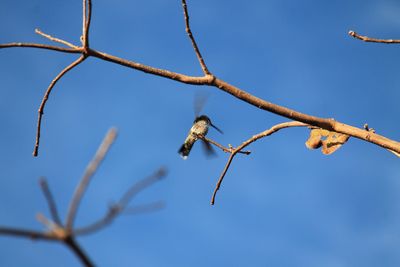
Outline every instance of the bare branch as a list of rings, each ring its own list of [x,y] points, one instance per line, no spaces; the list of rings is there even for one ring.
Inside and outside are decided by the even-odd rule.
[[[46,103],[53,88],[57,82],[59,80],[69,71],[78,65],[85,60],[86,57],[84,55],[80,56],[80,57],[65,68],[53,79],[46,91],[44,95],[38,111],[38,114],[37,129],[35,147],[34,146],[33,156],[37,156],[38,155],[38,151],[40,139],[41,129],[41,123],[44,110]]]
[[[400,40],[392,39],[382,39],[372,38],[365,36],[360,35],[353,31],[349,31],[348,34],[353,37],[360,40],[367,42],[381,43],[390,44],[395,44],[400,43]]]
[[[66,229],[71,232],[79,204],[85,191],[89,184],[91,178],[94,174],[97,169],[107,153],[110,147],[114,141],[117,135],[117,131],[115,128],[111,128],[106,135],[102,143],[98,149],[94,157],[87,167],[81,180],[79,184],[75,190],[74,194],[71,200],[66,220]]]
[[[41,239],[43,240],[54,241],[58,241],[57,237],[54,236],[49,233],[44,233],[37,231],[32,230],[20,229],[4,227],[0,227],[0,235],[6,235],[18,237],[22,237],[37,240]]]
[[[44,33],[39,29],[35,29],[35,33],[36,33],[52,41],[60,43],[65,45],[71,48],[75,49],[79,49],[79,47],[72,44],[64,40],[57,38],[53,37],[50,35]]]
[[[14,43],[0,44],[0,49],[5,48],[12,48],[16,47],[29,48],[35,48],[51,50],[67,53],[81,53],[81,50],[74,49],[61,47],[49,45],[33,43],[28,43],[16,42],[12,42]]]
[[[119,202],[109,207],[108,211],[102,218],[87,226],[73,230],[75,235],[89,234],[98,230],[112,223],[115,218],[122,212],[124,212],[127,207],[129,203],[137,194],[161,179],[167,174],[165,168],[161,168],[152,175],[136,183],[126,191],[119,201]],[[148,210],[156,208],[153,205],[153,207],[147,206]]]
[[[186,0],[182,0],[182,4],[184,13],[184,17],[186,28],[187,29],[185,29],[190,39],[195,52],[200,64],[204,74],[207,76],[207,75],[211,75],[204,61],[196,42],[190,28],[189,20],[189,16],[187,7]]]
[[[291,122],[287,122],[275,125],[269,129],[258,134],[253,136],[236,148],[232,151],[224,168],[218,180],[211,199],[211,205],[214,205],[217,192],[218,191],[225,176],[230,166],[233,159],[239,151],[246,147],[252,143],[262,138],[270,135],[282,129],[292,127],[306,127],[311,125],[309,125],[301,122],[293,121]]]
[[[213,140],[208,138],[205,136],[200,135],[197,137],[216,146],[222,150],[223,151],[227,153],[231,153],[233,152],[233,148],[227,148]],[[251,151],[238,151],[237,153],[245,154],[247,155],[251,154]]]
[[[261,109],[293,120],[298,121],[331,131],[341,133],[369,142],[390,150],[400,153],[400,143],[377,134],[367,132],[363,129],[354,127],[343,123],[338,122],[333,119],[321,118],[302,113],[261,99],[242,90],[224,81],[212,76],[195,77],[156,68],[120,58],[90,49],[89,51],[89,55],[108,61],[155,75],[163,77],[184,83],[198,85],[207,85],[216,87],[249,104]]]
[[[40,186],[44,195],[50,211],[52,218],[56,224],[62,226],[62,223],[60,218],[58,212],[54,198],[50,190],[47,182],[44,176],[39,180]]]

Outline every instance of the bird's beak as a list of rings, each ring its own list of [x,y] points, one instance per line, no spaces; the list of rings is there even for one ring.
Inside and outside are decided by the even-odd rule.
[[[211,123],[210,122],[210,126],[211,126],[215,129],[222,134],[224,133],[217,127]]]

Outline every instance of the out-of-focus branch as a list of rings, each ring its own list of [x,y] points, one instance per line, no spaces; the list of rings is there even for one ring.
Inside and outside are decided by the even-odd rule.
[[[89,163],[81,180],[75,191],[70,204],[66,221],[66,229],[71,231],[72,229],[77,210],[83,195],[85,191],[89,184],[91,178],[103,160],[109,149],[115,140],[117,135],[117,131],[115,128],[111,128],[106,135],[102,143],[98,149],[94,157],[90,163]]]
[[[87,226],[80,228],[74,230],[74,234],[77,235],[88,234],[97,231],[113,222],[113,221],[119,214],[124,212],[127,210],[127,206],[132,199],[139,193],[150,186],[159,181],[166,175],[166,168],[161,168],[152,175],[138,182],[128,189],[117,203],[110,206],[106,214],[101,218],[95,222]],[[146,207],[150,209],[150,206]],[[157,208],[154,205],[153,208]]]
[[[15,228],[5,227],[0,227],[0,235],[7,235],[17,237],[29,238],[30,239],[38,240],[57,241],[57,237],[53,236],[52,234],[40,232],[38,231]]]
[[[215,198],[218,190],[219,190],[223,180],[231,164],[233,159],[239,151],[246,147],[252,143],[262,138],[270,135],[282,129],[292,127],[306,127],[311,125],[309,125],[301,122],[293,121],[291,122],[287,122],[275,125],[269,129],[262,132],[253,136],[244,142],[236,148],[232,149],[231,153],[223,170],[218,180],[211,199],[211,205],[215,205]]]
[[[43,176],[39,181],[40,185],[41,188],[47,202],[52,218],[56,224],[60,225],[61,226],[62,224],[55,201],[54,202],[54,198],[49,188],[47,181]]]
[[[348,32],[349,35],[355,38],[363,41],[366,42],[382,43],[389,44],[396,44],[400,43],[400,40],[396,39],[381,39],[373,38],[361,35],[360,35],[352,30]]]
[[[163,206],[161,202],[154,202],[146,205],[136,205],[131,207],[127,207],[130,201],[139,193],[164,177],[167,174],[165,168],[161,168],[152,175],[138,182],[128,189],[117,204],[112,206],[103,218],[88,226],[76,229],[73,229],[73,224],[80,201],[83,196],[91,178],[98,168],[116,137],[116,129],[111,127],[98,149],[93,159],[89,164],[71,200],[69,210],[66,219],[65,227],[63,226],[59,217],[55,201],[46,181],[43,177],[40,180],[40,185],[50,210],[52,220],[46,218],[43,214],[38,213],[36,219],[45,226],[46,230],[42,232],[33,230],[21,229],[9,227],[0,227],[0,235],[5,235],[39,240],[52,241],[57,241],[62,243],[72,250],[82,263],[86,266],[90,267],[94,265],[88,256],[75,240],[75,237],[80,234],[87,234],[98,230],[106,226],[110,223],[120,214],[125,211],[131,214],[152,211],[159,209]]]
[[[82,248],[78,244],[73,236],[68,236],[64,241],[64,242],[74,253],[82,263],[85,266],[89,267],[93,267],[95,266],[93,262],[91,260],[86,254]]]

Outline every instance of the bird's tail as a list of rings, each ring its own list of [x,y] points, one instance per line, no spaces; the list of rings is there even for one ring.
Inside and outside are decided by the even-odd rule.
[[[183,159],[187,159],[188,156],[192,148],[193,144],[194,143],[191,143],[185,142],[180,148],[178,151],[178,152],[181,156]]]

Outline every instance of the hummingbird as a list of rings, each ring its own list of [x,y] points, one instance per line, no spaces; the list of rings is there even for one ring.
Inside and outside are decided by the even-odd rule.
[[[219,128],[212,124],[212,123],[209,117],[205,115],[201,115],[196,117],[186,139],[185,140],[183,144],[178,151],[178,152],[182,157],[183,159],[187,159],[188,156],[194,144],[199,138],[199,136],[206,136],[208,132],[210,126],[212,127],[222,134],[223,133]],[[210,144],[206,141],[202,140],[208,154],[213,154],[214,152]]]

